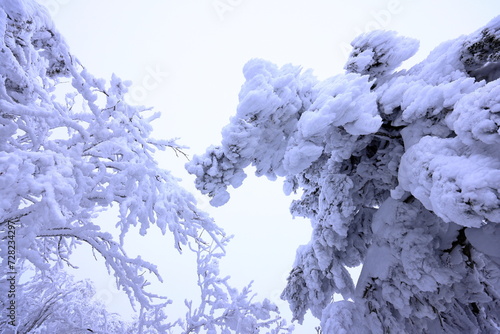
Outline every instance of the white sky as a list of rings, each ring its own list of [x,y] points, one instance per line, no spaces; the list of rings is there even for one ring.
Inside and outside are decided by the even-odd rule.
[[[142,2],[127,0],[39,0],[46,4],[72,51],[95,76],[109,79],[112,72],[124,79],[135,81],[132,92],[134,102],[153,107],[162,113],[162,118],[155,123],[155,138],[181,137],[180,142],[192,148],[185,151],[190,155],[203,152],[208,145],[220,143],[220,130],[235,113],[238,93],[243,82],[242,67],[249,59],[259,57],[281,64],[290,63],[312,69],[318,77],[325,78],[342,72],[349,42],[359,33],[379,27],[421,40],[420,49],[413,63],[424,58],[440,42],[473,32],[500,13],[500,1],[365,0],[351,1],[315,0],[311,1],[285,0],[147,0]],[[308,221],[292,219],[288,211],[290,200],[283,195],[280,181],[272,183],[252,176],[238,189],[231,192],[232,198],[226,206],[213,210],[199,194],[200,206],[210,212],[218,224],[235,237],[228,248],[228,255],[222,263],[223,274],[231,274],[234,285],[240,287],[253,280],[257,299],[270,298],[278,304],[286,317],[290,318],[287,305],[278,299],[294,259],[297,246],[309,241],[310,229]],[[174,318],[185,313],[183,298],[196,298],[192,285],[195,275],[192,258],[173,256],[171,240],[152,235],[125,246],[131,255],[140,254],[147,260],[157,263],[166,282],[157,291],[180,302],[170,307]],[[97,280],[99,294],[108,301],[112,309],[121,310],[127,299],[111,290],[112,282],[95,263],[83,263],[81,271]],[[157,155],[162,166],[184,180],[185,187],[194,191],[193,180],[183,169],[185,161],[169,152]],[[303,327],[298,326],[295,333],[313,333],[317,322],[309,318]],[[227,10],[217,12],[216,4]]]

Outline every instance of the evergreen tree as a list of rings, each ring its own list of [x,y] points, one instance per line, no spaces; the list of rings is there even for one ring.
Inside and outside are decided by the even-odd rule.
[[[418,48],[418,42],[392,32],[376,31],[361,35],[352,42],[353,49],[343,73],[320,82],[310,72],[291,65],[280,67],[260,59],[249,60],[243,70],[246,81],[241,90],[236,114],[222,131],[223,138],[220,146],[213,146],[187,164],[187,170],[196,176],[196,186],[203,193],[212,197],[211,204],[218,207],[229,200],[228,186],[240,187],[245,177],[244,168],[253,165],[258,176],[266,175],[271,180],[284,176],[284,193],[299,193],[302,198],[291,203],[291,214],[310,219],[313,230],[310,242],[298,248],[296,260],[282,295],[289,303],[295,318],[301,323],[307,310],[321,320],[323,333],[498,333],[500,326],[500,227],[500,96],[500,16],[476,32],[442,44],[423,61],[408,70],[398,70],[402,62],[414,55]],[[360,280],[354,283],[347,269],[362,265]],[[343,295],[344,301],[333,301],[334,292]]]

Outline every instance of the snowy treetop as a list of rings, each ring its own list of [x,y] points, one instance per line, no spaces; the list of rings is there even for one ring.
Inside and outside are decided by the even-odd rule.
[[[410,332],[473,332],[478,329],[490,333],[499,323],[499,254],[494,252],[500,239],[500,91],[500,16],[478,31],[441,44],[423,61],[408,70],[397,70],[403,62],[418,51],[418,42],[392,32],[376,31],[361,35],[352,42],[353,50],[342,74],[319,82],[309,71],[290,65],[279,67],[265,60],[253,59],[244,68],[245,82],[241,90],[236,114],[222,131],[223,137],[221,146],[213,146],[187,164],[188,171],[196,176],[196,188],[212,197],[212,205],[219,206],[230,200],[227,188],[240,186],[246,176],[244,169],[250,165],[255,166],[257,176],[265,175],[272,180],[284,176],[284,193],[300,192],[302,198],[291,203],[291,214],[310,218],[313,229],[310,244],[299,247],[295,264],[282,297],[288,300],[296,318],[301,322],[307,309],[321,320],[326,334],[342,330],[355,333]],[[346,269],[361,264],[364,268],[360,279],[355,285]],[[334,293],[339,293],[354,302],[331,303]],[[475,295],[467,294],[468,289],[474,289]]]

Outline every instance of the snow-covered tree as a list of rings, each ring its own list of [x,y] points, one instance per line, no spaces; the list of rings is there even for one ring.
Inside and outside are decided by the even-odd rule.
[[[133,326],[137,324],[124,322],[118,314],[110,314],[101,302],[94,299],[95,290],[92,283],[88,280],[75,282],[73,278],[64,271],[57,270],[49,273],[38,275],[36,280],[30,280],[21,286],[23,293],[23,301],[19,304],[18,317],[19,326],[16,330],[20,333],[114,333],[133,333],[137,332]],[[3,323],[7,319],[2,319]]]
[[[291,65],[280,67],[260,59],[249,60],[243,70],[246,81],[241,90],[236,114],[222,131],[223,138],[220,146],[208,148],[205,154],[196,157],[186,166],[189,172],[196,175],[196,186],[203,193],[212,197],[211,204],[218,207],[230,200],[227,188],[240,186],[246,176],[244,169],[253,164],[259,177],[264,175],[273,180],[283,176],[285,194],[298,193],[302,198],[292,201],[290,213],[310,219],[313,229],[310,242],[298,248],[295,263],[281,297],[289,302],[295,318],[301,323],[307,310],[320,319],[323,333],[498,333],[500,328],[500,79],[500,16],[476,32],[442,44],[423,61],[408,70],[397,69],[418,50],[418,42],[392,32],[376,31],[361,35],[352,42],[353,49],[343,73],[320,82],[310,72]],[[347,269],[362,265],[361,276],[355,284]],[[333,301],[334,293],[341,294],[345,300]]]
[[[271,328],[275,333],[287,331],[275,306],[266,301],[260,303],[252,301],[249,289],[240,292],[229,286],[228,279],[219,277],[218,264],[229,239],[207,214],[197,209],[194,197],[178,185],[178,180],[167,171],[159,167],[153,156],[156,149],[173,149],[177,154],[182,148],[172,140],[156,140],[151,137],[152,128],[150,122],[160,115],[144,107],[128,105],[125,101],[128,84],[113,75],[110,81],[94,78],[70,52],[65,42],[54,26],[46,10],[33,0],[5,0],[0,2],[0,249],[2,256],[2,272],[0,284],[1,330],[23,333],[40,331],[54,333],[87,332],[124,333],[123,322],[113,320],[100,303],[91,303],[92,290],[89,284],[82,282],[73,283],[62,271],[65,265],[72,265],[71,254],[76,247],[85,244],[91,247],[96,257],[102,257],[109,272],[115,277],[117,286],[127,294],[131,302],[140,312],[139,318],[128,327],[132,332],[165,333],[177,326],[191,333],[235,330],[246,333],[256,333],[262,328]],[[154,224],[161,234],[172,233],[176,250],[191,249],[198,255],[198,280],[201,291],[201,305],[195,308],[190,302],[185,320],[166,323],[168,300],[148,290],[147,272],[161,280],[156,266],[139,257],[131,258],[125,252],[125,237],[135,226],[143,236],[151,230]],[[118,210],[116,225],[119,240],[115,240],[111,232],[104,229],[98,215],[113,206]],[[5,321],[11,301],[16,302],[17,316],[14,322]],[[16,287],[15,292],[9,293],[10,284]]]

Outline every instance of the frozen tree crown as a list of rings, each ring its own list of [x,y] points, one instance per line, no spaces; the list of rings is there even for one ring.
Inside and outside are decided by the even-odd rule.
[[[196,188],[212,197],[213,206],[224,205],[229,199],[227,188],[240,186],[246,176],[244,169],[252,164],[258,176],[265,175],[272,180],[283,176],[285,193],[300,192],[301,198],[291,203],[292,215],[306,217],[311,221],[313,232],[309,244],[299,247],[295,264],[281,298],[288,301],[296,319],[301,321],[308,310],[321,319],[324,332],[377,333],[393,332],[398,333],[497,333],[500,322],[500,248],[500,79],[500,16],[478,31],[441,44],[423,61],[407,70],[398,70],[402,62],[414,55],[419,42],[390,32],[375,31],[360,36],[352,42],[353,50],[345,67],[346,72],[319,82],[310,72],[291,65],[280,67],[260,59],[251,60],[244,68],[245,82],[241,90],[236,114],[222,131],[223,137],[221,146],[213,146],[187,164],[188,171],[196,176]],[[355,284],[346,268],[363,264],[360,280]],[[346,301],[332,302],[334,293],[342,294]]]

